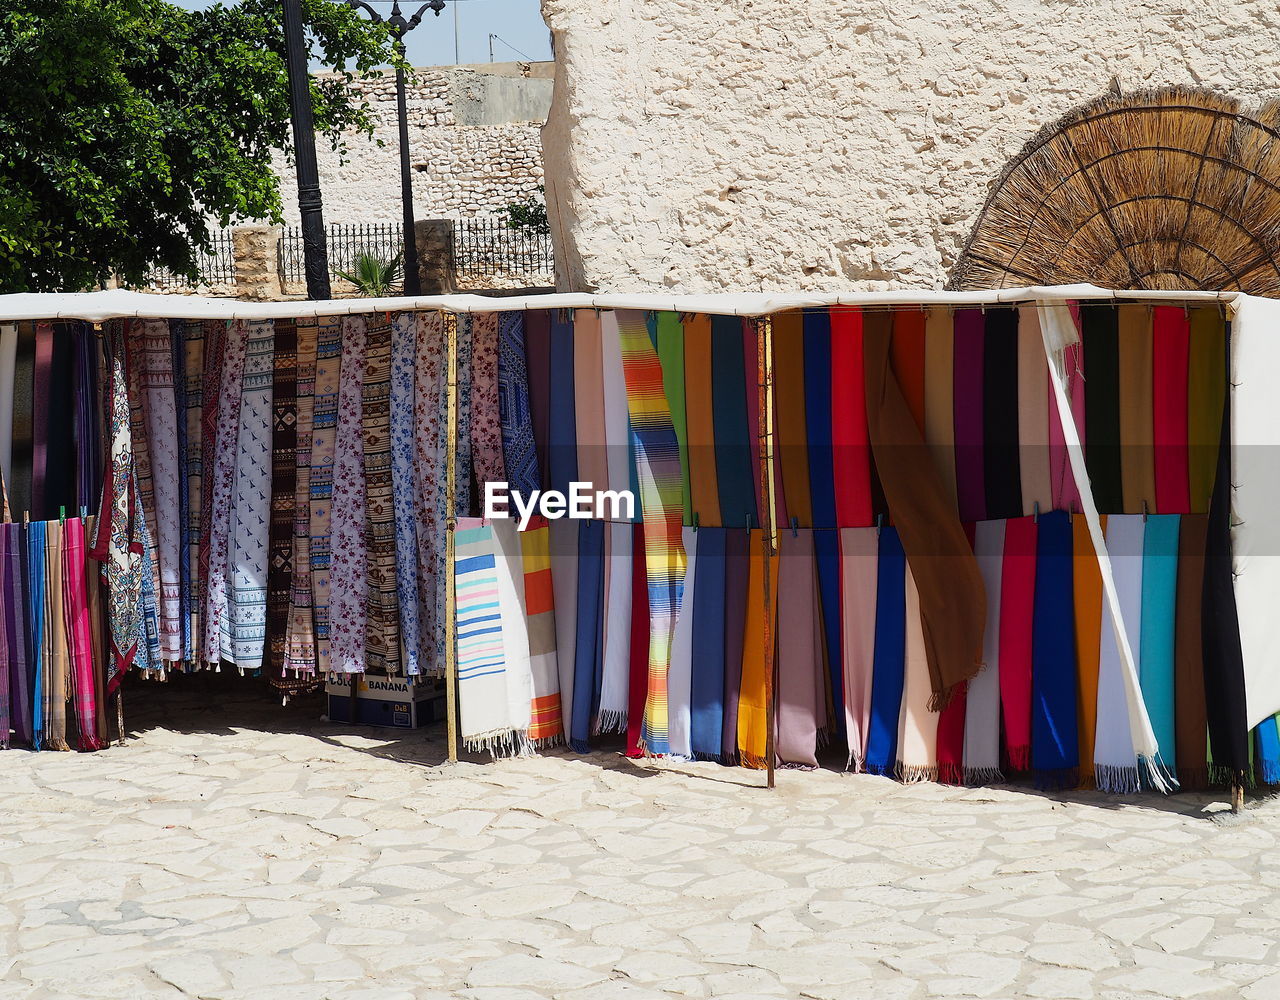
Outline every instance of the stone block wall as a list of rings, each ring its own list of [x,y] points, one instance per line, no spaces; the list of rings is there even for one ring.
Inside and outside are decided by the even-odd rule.
[[[1114,87],[1129,91],[1174,83],[1213,88],[1255,104],[1280,96],[1280,8],[1270,0],[959,0],[941,3],[925,0],[541,0],[557,53],[553,109],[542,135],[559,285],[564,290],[821,290],[942,287],[994,182],[1008,162],[1041,127]]]

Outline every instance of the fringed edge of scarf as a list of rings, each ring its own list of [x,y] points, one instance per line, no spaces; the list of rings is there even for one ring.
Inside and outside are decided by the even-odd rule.
[[[1164,794],[1168,794],[1177,790],[1179,786],[1178,780],[1166,765],[1157,756],[1153,757],[1139,756],[1138,761],[1141,770],[1145,785]]]
[[[767,769],[767,760],[764,756],[753,754],[744,750],[740,750],[738,754],[739,762],[740,766],[747,768],[758,770],[762,770]]]
[[[865,773],[866,767],[866,761],[863,755],[851,750],[847,757],[845,773]]]
[[[1015,772],[1025,772],[1031,770],[1031,749],[1029,745],[1008,747],[1006,753],[1010,771]]]
[[[933,691],[927,704],[928,711],[938,713],[942,712],[947,708],[958,691],[970,680],[987,667],[985,661],[978,661],[972,667],[968,674],[963,679],[940,691]]]
[[[1258,759],[1255,763],[1255,769],[1256,779],[1259,784],[1270,786],[1280,784],[1280,760]]]
[[[784,761],[779,765],[782,769],[787,770],[811,772],[818,769],[818,765],[805,763],[789,762]]]
[[[49,751],[71,752],[72,748],[62,737],[47,737],[44,741],[41,749]]]
[[[895,764],[888,762],[882,763],[872,762],[868,760],[863,762],[864,773],[892,778],[895,777]]]
[[[934,765],[907,765],[902,761],[898,761],[895,766],[893,776],[905,784],[909,784],[929,781],[936,782],[938,778],[938,767]]]
[[[534,756],[535,749],[527,734],[527,730],[513,729],[502,729],[463,737],[463,747],[470,752],[487,752],[495,759]]]
[[[964,784],[969,787],[978,787],[992,784],[1003,783],[1005,779],[1002,770],[998,767],[963,767]]]
[[[624,709],[616,709],[606,710],[602,709],[597,716],[593,730],[593,735],[616,733],[625,735],[628,727],[628,711]]]
[[[1254,775],[1248,771],[1237,771],[1225,765],[1210,763],[1207,768],[1208,781],[1211,786],[1227,786],[1240,785],[1246,788],[1253,788],[1255,784]]]
[[[1139,767],[1136,761],[1131,765],[1106,765],[1095,762],[1094,774],[1097,790],[1110,794],[1136,794],[1141,788]]]
[[[1034,786],[1037,790],[1056,792],[1076,788],[1079,783],[1079,766],[1069,766],[1060,768],[1048,769],[1036,769],[1033,773]]]
[[[80,733],[78,737],[78,745],[77,749],[82,752],[94,752],[106,749],[109,745],[107,741],[96,735]],[[3,747],[7,750],[7,742]]]
[[[580,754],[586,754],[591,752],[591,747],[589,741],[570,738],[567,742],[570,749],[574,752]]]
[[[558,746],[565,745],[567,741],[563,731],[550,736],[534,738],[530,737],[529,740],[531,746],[536,751],[548,750]]]
[[[719,764],[723,766],[734,766],[736,763],[736,754],[727,754],[722,752],[713,754],[699,751],[695,751],[693,755],[694,760],[702,762],[710,762]]]
[[[943,784],[959,786],[963,784],[965,773],[961,764],[953,762],[940,762],[938,766],[938,781]]]

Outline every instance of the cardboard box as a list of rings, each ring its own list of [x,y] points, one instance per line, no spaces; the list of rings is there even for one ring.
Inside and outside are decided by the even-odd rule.
[[[445,717],[444,684],[443,680],[397,678],[357,675],[354,704],[352,696],[352,679],[332,674],[326,685],[328,708],[328,721],[407,729],[418,728]]]

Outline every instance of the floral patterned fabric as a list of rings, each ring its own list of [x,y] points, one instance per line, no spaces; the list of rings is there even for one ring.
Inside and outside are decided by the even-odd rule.
[[[365,477],[366,555],[366,661],[369,669],[392,676],[401,674],[400,641],[396,572],[396,530],[394,510],[390,410],[392,329],[385,315],[368,320],[362,392],[363,472]]]
[[[329,613],[330,669],[342,673],[361,673],[365,668],[367,615],[365,573],[367,562],[365,466],[363,460],[363,386],[365,367],[367,327],[365,317],[353,316],[343,320],[341,365],[332,500],[332,540]]]
[[[471,356],[470,365],[470,394],[472,402],[472,416],[470,422],[471,457],[477,483],[482,492],[485,482],[506,482],[502,445],[502,427],[499,408],[499,353],[498,318],[496,313],[477,313],[469,316]],[[462,323],[459,316],[460,340]]]
[[[331,505],[333,488],[343,324],[340,319],[324,319],[321,323],[317,337],[316,369],[312,419],[309,526],[312,594],[316,661],[317,669],[322,675],[331,669],[330,634]]]
[[[415,463],[415,360],[416,326],[414,313],[400,313],[393,318],[391,336],[390,407],[391,464],[395,538],[395,580],[401,633],[405,657],[404,666],[406,675],[413,676],[421,672],[418,587],[418,540],[415,519],[415,504],[418,491]]]
[[[284,671],[300,678],[316,678],[315,636],[313,627],[310,558],[310,503],[313,413],[316,367],[318,323],[313,317],[297,321],[297,348],[295,490],[291,588],[286,633]]]

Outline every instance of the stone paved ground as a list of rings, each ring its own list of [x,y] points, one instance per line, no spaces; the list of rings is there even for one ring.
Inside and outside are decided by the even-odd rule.
[[[483,1000],[799,997],[816,998],[1033,997],[1058,998],[1279,997],[1280,802],[1258,802],[1236,823],[1206,813],[1206,797],[1117,801],[1082,793],[1050,798],[1014,789],[963,790],[833,773],[782,773],[775,793],[758,788],[759,775],[707,765],[638,765],[609,754],[439,766],[440,732],[402,736],[316,723],[316,703],[270,706],[245,682],[228,694],[188,681],[131,693],[131,744],[96,756],[12,751],[0,756],[0,999],[85,998],[464,998]]]

